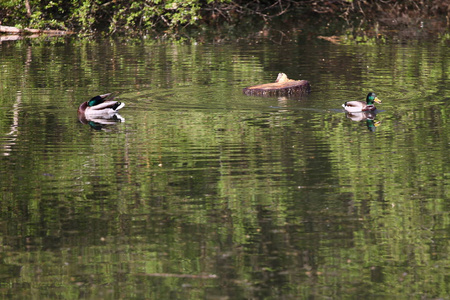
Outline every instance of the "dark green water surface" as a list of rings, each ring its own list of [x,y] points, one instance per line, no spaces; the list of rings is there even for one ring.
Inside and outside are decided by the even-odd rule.
[[[0,296],[12,299],[450,299],[450,119],[450,48],[447,41],[385,45],[337,45],[313,38],[304,37],[292,42],[251,41],[217,45],[211,44],[189,45],[136,41],[57,39],[2,42],[0,48]],[[106,124],[81,124],[77,118],[77,106],[95,95],[115,91],[126,105],[120,112],[125,122]],[[307,97],[271,98],[243,96],[242,87],[274,81],[280,71],[292,78],[310,80],[313,92]],[[343,101],[362,100],[372,90],[383,101],[374,120],[351,120],[341,109]]]

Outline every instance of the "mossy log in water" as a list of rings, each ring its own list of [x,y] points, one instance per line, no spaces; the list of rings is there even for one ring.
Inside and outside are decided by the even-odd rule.
[[[248,95],[261,96],[274,96],[297,95],[301,95],[310,93],[310,83],[306,80],[290,80],[285,73],[279,73],[277,79],[274,83],[263,84],[249,87],[243,89],[244,94]]]

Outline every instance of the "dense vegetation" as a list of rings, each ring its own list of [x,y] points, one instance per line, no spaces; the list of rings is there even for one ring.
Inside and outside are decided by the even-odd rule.
[[[164,31],[177,32],[180,28],[209,26],[217,24],[236,24],[245,19],[256,17],[266,22],[278,16],[288,14],[292,15],[300,13],[304,15],[327,16],[335,20],[338,15],[342,20],[369,23],[379,20],[383,20],[394,25],[403,25],[420,24],[426,19],[436,18],[444,20],[441,25],[448,26],[449,20],[450,5],[448,1],[442,0],[405,0],[401,1],[389,0],[384,1],[366,0],[359,1],[347,0],[330,1],[326,0],[305,0],[301,1],[285,0],[272,1],[264,0],[252,0],[248,1],[238,0],[152,0],[69,0],[3,0],[0,5],[0,25],[36,28],[67,29],[88,33],[101,32],[114,33],[118,32],[130,34],[148,33],[150,31]]]

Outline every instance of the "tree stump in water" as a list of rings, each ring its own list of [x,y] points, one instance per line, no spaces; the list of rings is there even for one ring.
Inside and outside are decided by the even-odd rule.
[[[248,95],[261,96],[272,96],[295,95],[302,95],[310,93],[310,83],[306,80],[290,80],[285,73],[279,73],[277,79],[274,83],[263,84],[249,87],[243,89],[244,94]]]

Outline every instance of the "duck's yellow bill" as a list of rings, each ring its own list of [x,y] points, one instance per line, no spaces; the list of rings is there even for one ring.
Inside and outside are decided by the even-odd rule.
[[[382,103],[380,99],[377,97],[375,97],[374,101],[377,103]]]

